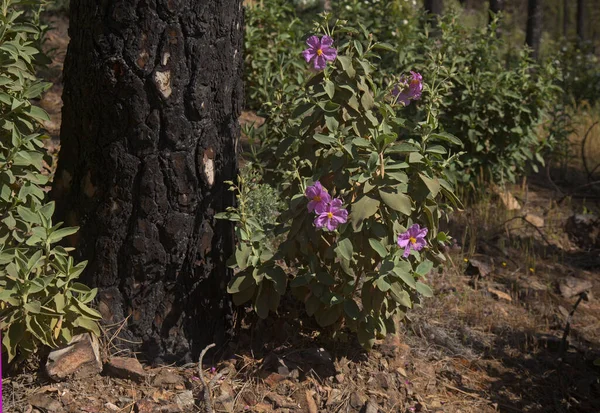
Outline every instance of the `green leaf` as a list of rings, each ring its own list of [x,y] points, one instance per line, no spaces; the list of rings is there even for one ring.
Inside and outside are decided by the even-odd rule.
[[[419,172],[419,176],[421,179],[425,184],[431,193],[433,198],[435,198],[438,194],[440,190],[440,183],[438,179],[437,178],[433,179],[428,177],[425,175]]]
[[[428,260],[420,263],[415,271],[418,275],[425,276],[429,273],[433,267],[433,262],[432,262]]]
[[[331,325],[335,323],[340,317],[342,313],[342,306],[336,305],[328,308],[321,312],[317,313],[315,317],[318,324],[322,327],[326,327]]]
[[[100,330],[97,323],[94,321],[82,316],[81,316],[72,324],[76,327],[80,327],[85,329],[93,333],[97,336],[100,336]]]
[[[47,241],[51,244],[58,242],[64,238],[71,235],[75,234],[79,229],[79,227],[70,227],[66,228],[58,229],[50,234]]]
[[[341,64],[343,69],[350,78],[354,78],[356,74],[356,72],[352,64],[352,60],[349,56],[345,56],[341,55],[343,56],[338,56],[337,59]]]
[[[346,299],[344,302],[344,311],[349,318],[353,320],[357,320],[360,316],[360,309],[354,299]]]
[[[408,292],[404,290],[398,282],[391,283],[390,294],[395,301],[399,304],[403,306],[408,308],[412,308],[412,302],[410,296]]]
[[[378,240],[371,238],[369,238],[369,243],[373,249],[374,250],[376,251],[381,258],[385,258],[388,254],[387,250],[383,244]]]
[[[355,232],[359,230],[362,226],[363,221],[369,218],[375,214],[378,210],[380,203],[379,201],[364,194],[359,200],[352,204],[351,209],[350,219],[353,228]]]
[[[416,290],[421,294],[426,297],[433,297],[433,292],[431,288],[427,285],[420,282],[417,282],[416,285]]]
[[[240,273],[233,278],[229,283],[227,288],[227,292],[231,294],[240,293],[240,292],[250,288],[255,285],[255,280],[252,274],[246,273]]]
[[[265,270],[265,277],[273,281],[275,290],[279,295],[284,295],[287,287],[287,275],[281,267],[277,266],[269,267]]]
[[[393,273],[399,277],[405,284],[414,289],[416,289],[416,282],[412,274],[404,268],[400,266],[395,266],[393,270]]]
[[[361,104],[365,110],[365,111],[369,111],[375,104],[374,99],[372,95],[369,91],[365,91],[362,96],[361,99]]]
[[[430,139],[436,139],[445,141],[462,147],[463,145],[462,141],[455,136],[451,134],[444,132],[440,132],[442,133],[434,133],[430,135]]]
[[[387,192],[383,190],[378,191],[381,198],[386,205],[394,210],[402,213],[405,215],[410,216],[412,212],[412,202],[409,196],[401,192],[399,186],[395,192]]]
[[[331,80],[327,79],[325,81],[324,88],[326,92],[330,99],[333,99],[335,92],[335,85]]]
[[[325,145],[332,145],[338,142],[338,139],[333,136],[320,134],[316,132],[313,136],[313,139],[318,142]]]
[[[353,251],[353,247],[352,243],[349,238],[345,238],[339,241],[338,240],[337,246],[335,249],[336,254],[341,257],[349,261],[352,261]]]
[[[232,297],[234,304],[238,306],[243,304],[252,299],[256,290],[256,286],[257,285],[253,284],[248,288],[246,288],[246,289],[236,293],[232,294]]]

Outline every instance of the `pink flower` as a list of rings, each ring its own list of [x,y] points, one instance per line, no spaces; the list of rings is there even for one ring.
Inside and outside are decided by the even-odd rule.
[[[397,101],[401,103],[405,106],[409,105],[411,100],[418,100],[421,98],[423,87],[421,74],[411,71],[410,81],[406,76],[402,76],[400,83],[395,86],[391,94],[396,98]]]
[[[322,212],[318,212],[319,215],[315,218],[314,223],[317,228],[321,228],[326,227],[330,231],[335,230],[340,224],[347,223],[348,211],[342,208],[342,203],[341,199],[336,198],[331,201],[325,208]]]
[[[414,224],[404,233],[399,235],[397,241],[399,247],[404,249],[403,257],[406,258],[409,256],[411,250],[419,251],[424,248],[427,244],[425,237],[428,232],[428,228],[420,228],[419,224]]]
[[[319,181],[316,181],[314,185],[307,187],[305,192],[305,196],[310,200],[307,207],[309,212],[315,212],[319,214],[323,212],[328,204],[331,200],[331,196],[328,194],[327,190],[323,187]]]
[[[332,47],[333,43],[333,39],[330,37],[325,35],[320,39],[316,36],[309,37],[306,42],[309,48],[303,51],[303,56],[307,63],[313,61],[315,71],[316,70],[324,70],[328,61],[334,61],[337,56],[337,50]]]

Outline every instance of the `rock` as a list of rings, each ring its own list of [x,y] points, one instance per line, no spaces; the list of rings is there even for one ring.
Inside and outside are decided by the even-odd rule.
[[[119,357],[111,357],[105,365],[105,370],[107,374],[113,377],[135,380],[136,381],[143,381],[146,376],[142,366],[137,359],[133,358]]]
[[[108,402],[104,404],[104,407],[111,411],[121,411],[121,408],[120,408],[116,405],[112,403]]]
[[[182,409],[178,404],[174,404],[172,403],[167,405],[159,407],[159,410],[156,410],[162,413],[182,413],[190,411],[189,409]]]
[[[67,346],[50,352],[45,368],[48,376],[55,381],[60,381],[72,377],[78,379],[86,378],[94,376],[102,371],[102,363],[100,359],[99,348],[98,342],[96,337],[87,333],[75,336]]]
[[[193,407],[195,403],[195,400],[192,391],[188,390],[182,392],[177,394],[175,397],[175,401],[178,407],[179,406],[183,411],[187,411],[186,409]]]
[[[565,230],[569,237],[569,239],[581,248],[586,249],[600,248],[600,221],[597,216],[590,214],[575,214],[568,219]]]
[[[272,389],[273,389],[280,383],[285,380],[286,380],[286,376],[281,375],[277,373],[270,373],[264,380],[265,384],[266,384]]]
[[[379,409],[376,403],[371,400],[369,400],[365,405],[364,409],[364,413],[378,413]]]
[[[166,369],[162,369],[153,380],[153,385],[159,387],[170,388],[170,387],[174,388],[180,386],[184,384],[184,379],[180,376]]]
[[[503,190],[499,188],[495,188],[494,190],[498,195],[501,201],[507,210],[517,210],[521,209],[521,206],[517,200],[512,194],[511,192],[505,189]]]
[[[350,396],[350,403],[351,407],[357,410],[360,410],[365,404],[367,400],[366,396],[362,393],[358,391],[353,391]]]
[[[271,353],[266,356],[260,368],[259,375],[265,380],[274,373],[277,374],[277,378],[299,378],[298,364],[286,359],[280,357],[274,353]]]
[[[45,394],[41,393],[36,393],[29,397],[28,401],[31,406],[41,409],[47,412],[64,412],[62,404],[58,401]]]
[[[346,376],[342,373],[338,373],[340,374],[336,374],[335,378],[338,383],[340,384],[344,383],[345,377]]]
[[[502,299],[508,301],[508,302],[512,302],[512,299],[510,295],[502,291],[498,290],[488,287],[488,292],[489,292],[498,299]]]
[[[593,285],[591,281],[587,280],[579,279],[572,276],[568,276],[559,282],[559,289],[562,296],[566,298],[570,298],[591,289]]]
[[[468,275],[481,277],[485,277],[491,273],[492,269],[491,265],[488,264],[480,260],[474,259],[470,259],[467,267],[464,274]]]
[[[528,222],[534,226],[538,228],[543,228],[545,223],[544,218],[537,216],[537,215],[529,213],[525,215],[524,220]]]

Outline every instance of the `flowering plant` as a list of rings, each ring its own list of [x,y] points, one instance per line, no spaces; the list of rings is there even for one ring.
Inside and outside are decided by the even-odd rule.
[[[453,158],[448,149],[461,143],[455,136],[435,132],[437,125],[433,98],[410,119],[403,117],[405,106],[398,95],[408,88],[408,101],[416,101],[422,93],[436,94],[436,73],[387,79],[388,88],[379,88],[372,78],[377,72],[377,51],[389,47],[374,41],[366,30],[356,31],[338,22],[331,27],[326,24],[316,26],[315,32],[323,35],[309,37],[309,48],[303,58],[316,69],[315,56],[326,41],[328,59],[306,80],[304,89],[290,100],[286,121],[271,128],[262,141],[265,150],[260,152],[266,180],[281,191],[281,197],[289,207],[278,218],[277,232],[286,237],[275,251],[265,251],[264,245],[251,239],[260,229],[250,225],[242,227],[248,232],[230,263],[238,270],[228,288],[236,303],[251,301],[259,316],[266,317],[270,311],[276,311],[281,295],[290,287],[294,296],[302,301],[309,316],[314,316],[320,326],[348,327],[357,332],[360,343],[369,349],[375,339],[395,330],[395,321],[433,292],[424,282],[431,269],[445,259],[439,248],[449,237],[438,229],[439,220],[452,208],[447,201],[459,205],[450,183],[444,174]],[[219,217],[230,218],[240,210],[232,209]],[[283,267],[296,269],[294,277],[284,272]],[[402,88],[395,97],[393,89]]]

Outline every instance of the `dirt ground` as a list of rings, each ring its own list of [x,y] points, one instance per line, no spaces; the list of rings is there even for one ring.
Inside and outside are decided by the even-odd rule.
[[[552,182],[544,172],[509,188],[509,193],[490,189],[486,198],[456,214],[448,227],[458,243],[448,250],[449,263],[442,273],[429,276],[436,295],[401,324],[400,333],[381,342],[368,354],[359,347],[351,335],[342,335],[331,341],[329,331],[318,333],[313,321],[302,317],[295,303],[285,303],[278,317],[261,322],[248,314],[239,339],[227,347],[236,356],[226,360],[205,360],[203,371],[211,389],[211,405],[215,412],[442,412],[446,413],[527,412],[600,412],[600,366],[594,364],[600,357],[600,222],[575,220],[572,215],[599,211],[597,186],[591,185],[575,170]],[[41,373],[23,373],[4,379],[4,412],[192,412],[205,411],[205,398],[196,365],[145,367],[145,378],[139,383],[102,374],[90,379],[53,383]],[[46,127],[53,139],[48,146],[58,151],[62,62],[68,41],[64,16],[48,16],[55,29],[49,33],[47,47],[53,50],[53,65],[43,74],[56,84],[40,103],[52,116]],[[109,330],[104,340],[104,357],[110,357]],[[571,325],[567,340],[562,340],[568,319]],[[586,292],[569,295],[583,284]],[[244,119],[256,119],[252,114],[245,114]]]

